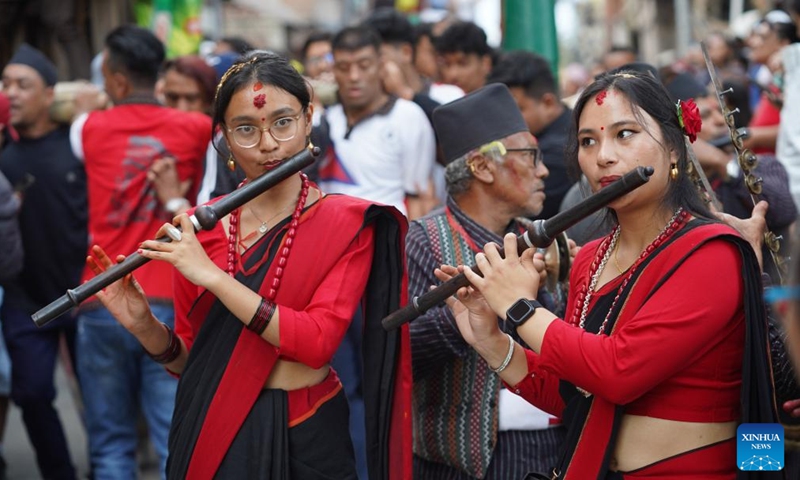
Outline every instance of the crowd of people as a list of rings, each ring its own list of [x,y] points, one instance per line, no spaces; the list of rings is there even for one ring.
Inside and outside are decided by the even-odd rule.
[[[736,428],[743,423],[783,423],[799,442],[800,389],[800,243],[796,227],[800,202],[800,134],[794,116],[800,84],[800,2],[788,2],[787,11],[771,10],[740,40],[716,31],[705,40],[717,78],[736,93],[718,96],[698,49],[671,65],[644,64],[631,47],[611,47],[591,76],[574,65],[557,75],[546,58],[531,52],[494,50],[476,23],[454,20],[416,26],[398,11],[379,9],[358,24],[309,36],[296,60],[231,37],[220,42],[212,57],[166,57],[164,45],[147,29],[123,24],[107,34],[97,67],[103,88],[85,87],[76,94],[68,122],[51,114],[58,71],[44,53],[22,42],[2,70],[0,115],[0,440],[9,400],[19,407],[43,479],[79,477],[57,409],[54,370],[59,360],[72,364],[79,389],[92,479],[136,478],[143,428],[156,452],[161,478],[423,479],[750,478],[736,459]],[[545,249],[518,250],[517,238],[537,221],[557,215],[639,167],[653,173],[647,182],[568,231],[569,280],[554,286],[559,268]],[[133,252],[151,261],[41,328],[30,317],[68,290],[104,272]],[[307,151],[317,159],[226,213],[210,230],[195,231],[194,214]],[[380,320],[457,275],[466,275],[470,285],[400,328],[385,330]],[[766,230],[783,234],[784,245],[776,258],[763,243]],[[786,449],[786,475],[800,475],[800,450]]]

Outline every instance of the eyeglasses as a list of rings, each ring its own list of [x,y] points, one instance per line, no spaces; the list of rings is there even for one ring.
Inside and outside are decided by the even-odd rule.
[[[253,148],[261,142],[263,132],[268,131],[275,141],[280,142],[289,141],[295,137],[298,129],[299,119],[302,115],[302,112],[293,117],[283,117],[277,120],[269,127],[260,128],[253,125],[241,125],[233,129],[227,129],[232,136],[236,144],[242,148]]]
[[[480,153],[484,154],[492,150],[496,150],[501,156],[505,156],[507,153],[516,152],[526,152],[531,158],[533,167],[537,168],[542,161],[542,155],[541,151],[538,147],[516,148],[507,148],[501,141],[493,141],[479,148]]]
[[[538,147],[531,147],[527,148],[505,148],[506,152],[525,152],[529,154],[532,160],[534,168],[538,167],[542,160],[542,156],[541,151]]]
[[[315,65],[321,63],[333,63],[333,53],[326,53],[326,54],[314,56],[307,57],[307,63],[311,65]]]

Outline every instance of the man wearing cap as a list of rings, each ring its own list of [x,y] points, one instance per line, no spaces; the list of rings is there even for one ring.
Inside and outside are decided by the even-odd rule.
[[[568,140],[568,133],[573,111],[566,107],[559,98],[557,84],[548,61],[543,57],[534,53],[525,51],[511,51],[502,55],[489,76],[489,82],[503,83],[508,86],[532,134],[536,136],[549,174],[545,184],[546,200],[538,218],[549,218],[558,213],[560,204],[566,193],[575,182],[568,174],[564,148]]]
[[[416,479],[505,479],[522,478],[531,471],[548,471],[557,461],[557,453],[564,434],[558,420],[505,390],[499,377],[491,370],[498,365],[486,365],[462,339],[450,310],[443,304],[430,310],[410,324],[414,375],[414,475]],[[488,241],[502,244],[503,235],[510,232],[523,233],[524,226],[518,218],[536,215],[541,211],[544,199],[544,179],[549,173],[542,161],[536,140],[531,134],[507,87],[500,84],[491,84],[434,110],[433,121],[447,163],[445,174],[448,197],[445,206],[412,223],[406,239],[410,298],[421,295],[438,282],[433,273],[440,265],[474,265],[474,257]]]
[[[28,435],[35,449],[40,475],[44,478],[75,478],[75,471],[71,461],[61,422],[53,404],[55,398],[54,371],[62,333],[72,354],[76,325],[73,315],[66,315],[42,328],[37,328],[30,318],[32,314],[80,283],[87,245],[87,204],[86,179],[83,166],[70,150],[69,127],[59,126],[50,119],[49,110],[54,98],[53,87],[57,80],[56,67],[43,54],[29,45],[22,44],[2,72],[3,90],[10,102],[10,122],[19,136],[19,141],[8,144],[0,153],[0,169],[12,185],[23,191],[19,220],[25,253],[23,271],[4,286],[5,296],[0,315],[12,365],[12,383],[11,398],[21,409]]]

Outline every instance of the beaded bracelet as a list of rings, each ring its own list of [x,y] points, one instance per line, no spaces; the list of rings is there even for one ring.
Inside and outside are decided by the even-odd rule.
[[[162,322],[163,327],[167,330],[168,336],[168,344],[164,352],[156,355],[149,352],[145,349],[146,354],[157,363],[162,364],[172,363],[180,354],[181,350],[181,343],[172,328]]]
[[[267,301],[266,299],[262,298],[259,306],[252,318],[245,328],[256,333],[259,335],[263,334],[269,323],[277,307],[275,303]]]
[[[515,342],[511,336],[505,333],[509,340],[509,348],[507,354],[505,358],[499,367],[495,368],[489,367],[493,372],[498,374],[505,370],[510,363],[511,359],[512,359],[515,347]]]

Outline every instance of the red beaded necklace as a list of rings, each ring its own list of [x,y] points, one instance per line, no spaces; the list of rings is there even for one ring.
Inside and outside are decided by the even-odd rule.
[[[618,225],[610,236],[601,244],[590,268],[591,278],[589,286],[585,283],[581,286],[576,299],[575,308],[571,324],[584,328],[589,305],[598,279],[608,261],[611,252],[616,245],[620,230]],[[652,243],[646,247],[639,257],[629,269],[616,294],[601,326],[597,334],[604,334],[606,326],[617,302],[639,266],[652,252],[666,240],[687,220],[689,213],[680,207]]]
[[[282,278],[289,254],[293,245],[299,223],[299,219],[301,215],[307,199],[309,190],[309,181],[307,176],[301,172],[302,184],[301,191],[286,234],[283,247],[280,252],[272,284],[267,296],[267,301],[274,301]],[[240,220],[241,209],[236,209],[231,215],[228,236],[228,260],[227,273],[233,277],[236,270],[236,265],[239,254],[237,246],[238,240],[238,228]]]

